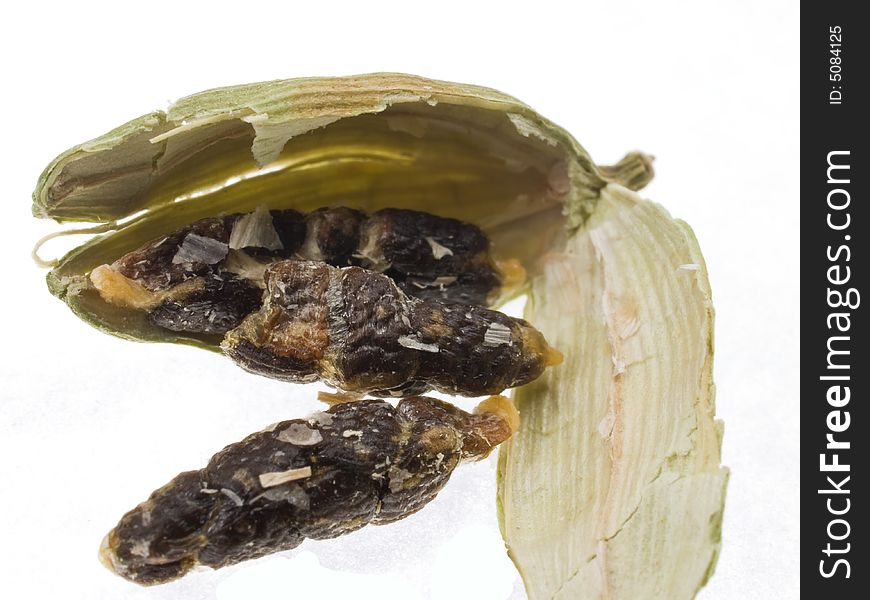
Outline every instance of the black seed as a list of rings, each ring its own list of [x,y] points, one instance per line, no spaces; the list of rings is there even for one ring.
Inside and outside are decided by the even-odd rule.
[[[182,473],[121,519],[108,536],[101,555],[116,573],[144,585],[163,583],[180,577],[199,563],[216,568],[295,547],[305,538],[326,539],[354,531],[369,523],[384,524],[413,514],[436,496],[460,461],[480,459],[511,434],[512,427],[505,417],[495,413],[469,414],[446,403],[422,397],[404,399],[396,408],[382,401],[362,401],[340,404],[308,419],[285,421],[228,446],[213,457],[204,469]],[[271,473],[290,473],[297,478],[273,485],[260,476]],[[317,433],[298,438],[302,443],[294,441],[300,429]]]
[[[351,264],[352,258],[357,251],[360,241],[360,226],[366,217],[364,213],[348,208],[341,207],[328,209],[319,209],[309,214],[307,219],[308,227],[307,233],[318,250],[318,256],[304,256],[304,258],[322,260],[330,265],[339,266],[347,266]]]
[[[549,347],[541,334],[526,322],[480,307],[408,298],[389,277],[357,267],[340,269],[311,261],[286,261],[273,263],[265,272],[266,293],[263,307],[227,334],[221,347],[237,364],[254,373],[293,382],[310,381],[313,373],[339,389],[383,396],[405,396],[431,389],[470,396],[498,393],[507,388],[525,384],[539,376],[547,365],[555,364],[558,354]]]
[[[484,306],[496,297],[501,284],[501,277],[489,255],[489,241],[480,229],[470,224],[421,212],[401,209],[385,209],[368,216],[358,210],[340,207],[320,209],[305,215],[290,209],[270,211],[272,223],[284,248],[273,250],[251,247],[228,252],[225,258],[212,264],[174,260],[189,253],[178,253],[190,233],[226,244],[241,214],[200,220],[125,255],[112,265],[117,271],[154,292],[164,292],[189,279],[203,276],[207,281],[205,291],[173,298],[159,306],[151,316],[151,323],[174,331],[219,334],[238,324],[240,307],[250,305],[250,294],[235,283],[214,286],[210,280],[231,281],[233,275],[225,269],[237,271],[238,279],[248,278],[259,288],[261,268],[240,269],[229,265],[240,262],[267,263],[290,258],[317,260],[335,266],[359,265],[371,270],[384,272],[409,296],[433,300]],[[188,319],[185,313],[190,311],[203,313]],[[219,319],[222,324],[215,326],[214,319]]]
[[[262,299],[262,290],[247,280],[228,274],[222,274],[222,278],[216,275],[204,279],[204,289],[190,294],[182,300],[168,300],[162,303],[149,314],[149,319],[154,325],[175,331],[189,331],[213,334],[223,334],[239,325],[246,316],[260,307]]]
[[[198,263],[173,263],[173,259],[178,252],[188,234],[192,233],[226,243],[229,237],[229,232],[222,219],[204,219],[191,224],[179,230],[155,240],[136,250],[125,255],[113,264],[113,267],[126,277],[137,281],[150,290],[155,291],[165,290],[193,277],[210,275],[218,269],[217,265]]]

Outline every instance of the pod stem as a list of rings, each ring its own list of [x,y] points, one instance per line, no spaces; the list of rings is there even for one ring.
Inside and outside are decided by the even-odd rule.
[[[654,156],[635,151],[627,154],[620,161],[613,165],[597,167],[605,179],[619,184],[631,190],[636,191],[644,188],[654,177],[654,170],[653,166]]]

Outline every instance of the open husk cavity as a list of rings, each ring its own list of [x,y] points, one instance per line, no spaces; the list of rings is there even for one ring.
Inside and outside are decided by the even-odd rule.
[[[720,466],[721,422],[715,422],[712,378],[713,312],[704,261],[690,228],[636,194],[652,177],[649,157],[634,152],[615,165],[600,168],[568,133],[510,96],[489,89],[398,74],[376,74],[351,77],[285,80],[218,89],[187,97],[61,154],[43,172],[33,197],[34,216],[81,224],[94,237],[59,259],[41,258],[49,266],[48,288],[82,318],[102,330],[127,339],[190,344],[217,351],[220,337],[163,330],[152,326],[138,310],[104,301],[93,285],[92,272],[144,244],[198,219],[265,208],[310,211],[327,206],[346,206],[370,212],[389,207],[420,210],[477,224],[490,238],[495,261],[517,261],[529,276],[523,291],[529,298],[525,316],[564,356],[563,364],[513,395],[522,417],[519,432],[499,451],[498,507],[506,547],[523,577],[529,598],[691,598],[712,574],[718,553],[727,470]]]

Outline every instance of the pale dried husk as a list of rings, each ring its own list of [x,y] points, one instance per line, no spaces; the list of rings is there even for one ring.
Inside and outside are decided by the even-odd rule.
[[[514,560],[523,575],[530,598],[598,599],[691,598],[706,583],[716,564],[728,471],[720,465],[722,422],[714,420],[713,351],[713,312],[705,264],[691,229],[658,206],[615,184],[602,189],[595,211],[561,251],[544,258],[544,275],[534,281],[525,314],[566,357],[561,370],[549,370],[539,380],[516,390],[515,399],[523,420],[520,432],[500,448],[498,493],[502,531]]]
[[[352,77],[285,80],[213,90],[179,100],[169,110],[150,113],[60,155],[43,172],[33,198],[35,216],[92,223],[101,234],[51,264],[48,287],[85,320],[109,333],[134,340],[185,343],[216,350],[218,337],[175,333],[151,326],[140,312],[106,304],[88,281],[90,270],[193,220],[233,212],[249,212],[260,206],[306,210],[343,204],[371,211],[386,207],[413,208],[476,223],[492,238],[495,258],[518,258],[530,275],[528,317],[567,358],[564,364],[515,394],[523,419],[520,432],[500,453],[499,505],[506,545],[523,576],[530,598],[690,598],[711,574],[719,548],[719,530],[727,471],[719,466],[720,426],[714,419],[711,373],[713,316],[703,259],[689,228],[633,193],[652,177],[649,158],[635,152],[613,167],[598,167],[570,135],[513,98],[490,89],[395,74],[377,74]]]

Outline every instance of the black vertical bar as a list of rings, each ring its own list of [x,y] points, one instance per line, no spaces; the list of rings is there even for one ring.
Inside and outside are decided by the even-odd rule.
[[[870,435],[866,405],[870,400],[870,360],[866,351],[870,343],[864,304],[870,296],[862,297],[870,263],[867,259],[867,239],[870,235],[867,150],[870,113],[866,88],[869,24],[858,13],[864,4],[829,1],[802,4],[801,45],[801,312],[802,328],[801,369],[801,585],[808,598],[869,598],[870,594],[866,523],[868,477],[866,466],[867,442]]]

